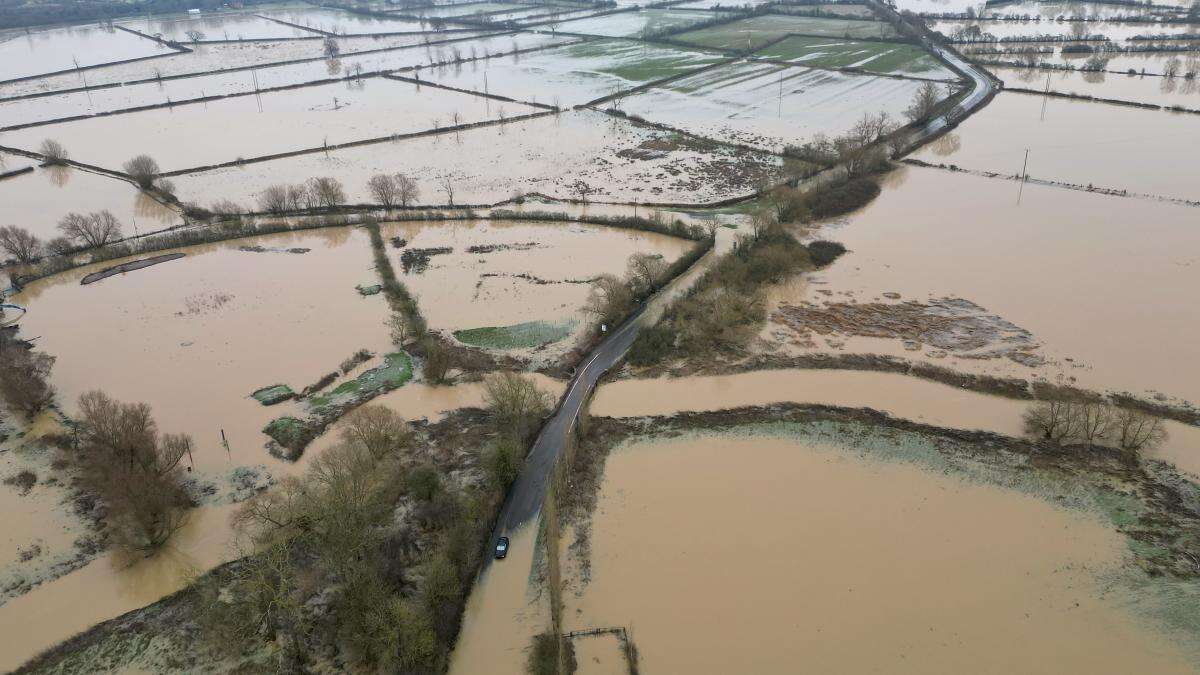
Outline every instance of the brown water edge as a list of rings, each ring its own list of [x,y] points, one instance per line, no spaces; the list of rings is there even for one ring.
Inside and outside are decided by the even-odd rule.
[[[1062,509],[1031,496],[928,472],[915,466],[862,459],[842,450],[786,438],[726,434],[632,443],[610,455],[592,525],[592,577],[579,598],[567,593],[569,628],[634,624],[643,667],[648,672],[869,672],[1157,672],[1193,672],[1182,653],[1105,600],[1096,576],[1119,567],[1124,539],[1091,516]]]
[[[988,431],[1014,437],[1022,436],[1021,415],[1032,403],[985,394],[897,373],[865,371],[789,369],[753,371],[733,375],[621,380],[606,384],[599,388],[591,405],[590,412],[598,416],[629,417],[648,415],[669,415],[684,411],[709,411],[780,402],[797,402],[855,408],[869,408],[885,412],[895,417],[917,421],[940,427]],[[1148,453],[1149,457],[1170,462],[1179,470],[1200,479],[1200,428],[1171,421],[1165,421],[1169,436],[1165,445]]]
[[[885,292],[897,292],[904,301],[947,297],[964,298],[1032,333],[1049,365],[1036,371],[1003,359],[972,363],[957,358],[937,361],[937,365],[1028,379],[1042,377],[1095,390],[1129,391],[1143,398],[1157,393],[1200,402],[1200,383],[1183,364],[1200,361],[1200,343],[1191,338],[1200,328],[1200,307],[1190,290],[1200,286],[1200,231],[1195,208],[1147,200],[1101,195],[916,167],[903,167],[889,174],[879,199],[848,217],[824,223],[816,236],[841,241],[852,251],[827,269],[810,275],[811,289],[823,289],[836,298],[848,293],[865,303]],[[824,298],[811,292],[792,296],[791,302],[821,302]],[[893,351],[910,359],[915,357],[894,340]]]

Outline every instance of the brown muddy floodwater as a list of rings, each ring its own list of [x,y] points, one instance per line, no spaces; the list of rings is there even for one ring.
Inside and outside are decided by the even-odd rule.
[[[1104,598],[1096,576],[1120,565],[1124,538],[1086,514],[1064,510],[1031,496],[933,473],[911,465],[865,459],[842,450],[785,438],[726,435],[632,443],[609,456],[592,526],[592,576],[581,597],[566,593],[568,629],[630,625],[646,672],[683,673],[899,672],[904,673],[1193,673],[1185,657],[1167,641]]]
[[[1088,389],[1130,391],[1143,396],[1156,392],[1200,403],[1200,381],[1191,365],[1200,362],[1200,304],[1194,300],[1200,281],[1200,209],[1152,200],[1117,197],[909,166],[890,175],[879,199],[851,216],[824,224],[816,236],[843,242],[852,252],[811,277],[808,292],[794,296],[792,302],[820,303],[849,293],[858,302],[880,301],[882,292],[897,292],[904,301],[946,297],[966,299],[1032,333],[1052,367],[1037,371],[1006,360],[974,361],[952,358],[930,361],[942,366],[1026,378],[1059,374]],[[914,358],[895,341],[897,354]]]
[[[755,371],[723,376],[620,380],[599,387],[589,410],[594,415],[620,417],[671,415],[682,411],[707,411],[790,402],[879,410],[896,417],[941,427],[986,431],[1016,437],[1023,435],[1021,416],[1032,403],[977,392],[897,373],[865,371],[784,369]],[[1149,456],[1173,463],[1179,470],[1200,478],[1200,428],[1166,420],[1168,438],[1163,446],[1151,452]]]
[[[68,415],[82,392],[98,387],[120,400],[149,402],[161,430],[193,435],[198,476],[221,483],[234,468],[261,466],[277,478],[299,472],[333,440],[334,433],[317,440],[300,461],[291,465],[267,455],[261,430],[270,419],[299,410],[295,402],[265,408],[248,395],[258,388],[284,382],[299,392],[362,347],[380,353],[391,349],[384,296],[361,297],[354,286],[378,282],[366,232],[351,227],[262,236],[182,249],[187,257],[81,286],[82,275],[118,261],[80,269],[30,284],[14,301],[29,308],[20,330],[57,359],[51,379]],[[393,226],[387,233],[417,242],[449,242],[455,247],[512,240],[537,244],[525,251],[508,250],[478,255],[458,254],[452,266],[435,256],[426,275],[406,275],[423,309],[429,307],[433,325],[444,319],[451,325],[488,320],[503,326],[525,320],[526,308],[515,303],[477,301],[474,308],[447,315],[436,303],[471,304],[482,269],[546,277],[623,272],[627,254],[636,250],[659,251],[673,260],[689,243],[655,235],[602,227],[549,223],[442,224]],[[22,635],[0,660],[0,669],[13,667],[83,628],[141,606],[183,586],[191,574],[207,570],[235,553],[228,517],[234,507],[223,503],[194,510],[188,527],[173,538],[174,551],[130,565],[109,554],[0,607],[0,634]],[[418,382],[409,384],[377,400],[409,419],[433,417],[453,408],[482,403],[482,386],[432,387]],[[551,319],[576,313],[588,287],[570,283],[567,297],[544,292],[546,285],[531,284],[532,289],[518,294]],[[538,385],[554,396],[562,384],[537,376]],[[222,429],[230,441],[228,453],[219,443]],[[399,250],[388,250],[399,273]],[[69,606],[70,620],[55,618]]]
[[[935,143],[919,150],[912,156],[928,162],[951,164],[968,169],[1015,175],[1021,173],[1026,149],[1030,149],[1027,172],[1030,177],[1181,199],[1200,200],[1200,187],[1193,178],[1200,167],[1200,160],[1181,139],[1194,138],[1196,121],[1194,115],[1069,99],[1039,97],[1017,93],[1000,93],[986,108],[968,118],[955,132],[961,139],[960,149],[948,155],[938,154]]]

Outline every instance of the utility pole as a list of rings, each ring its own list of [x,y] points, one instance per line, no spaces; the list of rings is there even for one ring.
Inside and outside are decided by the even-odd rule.
[[[1025,154],[1021,175],[1022,182],[1027,179],[1027,175],[1026,171],[1028,162],[1029,150],[1027,147],[1025,150]]]

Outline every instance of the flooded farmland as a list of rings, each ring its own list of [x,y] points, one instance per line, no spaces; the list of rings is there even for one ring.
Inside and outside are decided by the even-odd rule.
[[[1103,576],[1120,565],[1122,541],[1093,515],[1069,511],[1029,495],[925,471],[916,465],[876,460],[870,454],[800,438],[728,434],[629,443],[608,458],[592,525],[590,582],[567,601],[571,629],[632,625],[642,667],[678,672],[730,672],[751,661],[763,672],[784,672],[799,664],[820,670],[950,672],[971,668],[982,651],[995,672],[1132,671],[1193,672],[1183,652],[1122,607],[1121,598],[1106,594]],[[984,530],[975,526],[982,518],[991,524]],[[856,508],[838,508],[850,498]],[[1023,645],[1010,650],[996,643]],[[1001,551],[1006,564],[995,566]]]
[[[0,9],[0,509],[0,669],[31,673],[138,672],[624,673],[629,672],[1196,672],[1200,666],[1200,392],[1193,378],[1200,260],[1191,151],[1195,108],[1190,8],[1179,4],[900,2],[734,5],[708,0],[663,5],[490,2],[239,3],[219,9],[96,0],[60,8],[14,0]]]

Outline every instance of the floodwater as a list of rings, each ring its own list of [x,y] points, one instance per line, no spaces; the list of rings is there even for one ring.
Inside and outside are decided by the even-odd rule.
[[[1044,91],[1048,87],[1050,91],[1086,96],[1167,106],[1178,106],[1200,110],[1200,82],[1179,77],[1169,78],[1118,73],[1067,71],[1051,71],[1023,68],[989,67],[990,71],[1002,80],[1006,87],[1014,87]]]
[[[256,195],[268,186],[283,182],[301,182],[313,176],[336,175],[345,185],[349,202],[356,203],[372,202],[365,186],[373,174],[399,172],[418,178],[420,190],[419,204],[448,204],[449,197],[444,188],[445,179],[450,179],[455,204],[491,204],[511,198],[515,193],[538,192],[560,198],[577,198],[580,183],[588,188],[591,200],[693,203],[719,200],[752,192],[762,178],[782,165],[778,157],[748,153],[721,146],[681,146],[671,134],[643,127],[598,112],[581,110],[465,131],[369,145],[177,176],[173,180],[183,201],[205,200],[217,195],[243,203],[254,203]],[[641,152],[641,146],[655,140],[664,141],[672,148],[668,151]],[[518,108],[503,102],[506,117],[511,117]]]
[[[129,158],[142,153],[155,157],[163,171],[174,171],[295,150],[416,132],[453,124],[456,116],[460,125],[497,117],[497,108],[474,96],[382,78],[367,78],[255,95],[245,95],[219,100],[29,128],[3,134],[5,145],[35,151],[44,138],[55,138],[69,150],[72,159],[118,171]],[[536,111],[520,104],[508,105],[512,115]]]
[[[320,39],[320,34],[269,20],[248,12],[220,12],[203,14],[198,17],[187,15],[143,18],[119,22],[125,26],[149,35],[160,36],[164,39],[187,43],[193,41],[188,33],[194,31],[201,33],[199,41],[258,39],[282,39],[302,37]]]
[[[1196,120],[1193,115],[1090,102],[1001,93],[986,108],[968,118],[955,132],[962,142],[957,150],[941,156],[929,145],[912,155],[928,162],[954,164],[964,168],[1013,175],[1021,173],[1026,148],[1030,150],[1027,173],[1030,177],[1182,199],[1200,200],[1200,186],[1191,178],[1200,168],[1200,161],[1189,144],[1179,142],[1194,133]]]
[[[712,18],[712,14],[704,11],[697,11],[666,9],[646,9],[644,10],[623,12],[596,17],[591,17],[560,22],[557,26],[557,30],[564,33],[584,34],[606,37],[624,37],[637,36],[650,32],[692,24]]]
[[[930,28],[951,38],[956,31],[976,25],[982,32],[1007,41],[1017,41],[1024,38],[1051,35],[1072,38],[1101,35],[1115,42],[1121,42],[1137,36],[1194,34],[1194,25],[1183,23],[1121,23],[1100,21],[1096,22],[1052,22],[986,21],[980,22],[953,20],[929,21]]]
[[[108,210],[121,222],[123,235],[127,236],[159,230],[182,223],[179,214],[171,208],[152,199],[125,181],[71,167],[36,168],[34,172],[0,180],[0,201],[3,205],[0,224],[24,227],[44,241],[62,235],[57,226],[62,217],[71,212],[86,213]],[[35,166],[35,160],[13,155],[0,155],[0,167],[10,170],[26,166]]]
[[[523,675],[528,651],[533,636],[547,629],[550,623],[549,597],[532,578],[537,542],[537,525],[535,521],[514,533],[508,533],[510,545],[507,557],[487,565],[473,587],[462,618],[462,627],[449,664],[449,673],[457,675],[473,675],[479,673],[499,675]]]
[[[781,151],[786,144],[799,144],[820,133],[832,137],[844,133],[866,114],[888,113],[891,119],[900,119],[922,83],[914,80],[878,77],[805,68],[753,63],[736,63],[675,81],[663,87],[646,90],[621,101],[620,108],[627,113],[717,139],[748,144],[772,151]]]
[[[987,431],[1017,437],[1023,435],[1021,416],[1032,403],[977,392],[897,373],[864,371],[785,369],[757,371],[721,376],[621,380],[600,386],[590,407],[591,415],[622,417],[670,415],[685,411],[710,411],[783,402],[793,402],[853,408],[869,408],[885,412],[895,417],[947,428]],[[1151,453],[1152,457],[1172,462],[1179,470],[1200,478],[1200,428],[1167,420],[1168,441]]]
[[[430,74],[430,79],[441,84],[459,88],[504,95],[514,99],[549,104],[557,103],[562,107],[581,104],[626,90],[652,80],[663,78],[717,62],[722,56],[666,45],[653,45],[621,40],[595,40],[529,54],[516,61],[502,60],[496,63],[486,62],[477,67],[471,66],[460,69],[443,69]]]
[[[853,452],[794,439],[726,434],[632,443],[609,456],[592,525],[591,580],[579,597],[566,593],[568,629],[632,625],[642,667],[648,672],[856,672],[1193,673],[1184,653],[1103,595],[1097,576],[1120,567],[1125,539],[1091,515],[1064,510],[1033,496],[931,472],[914,465],[876,461]]]
[[[581,331],[588,319],[581,311],[591,288],[588,281],[603,274],[623,275],[630,255],[639,252],[661,255],[667,261],[675,260],[693,246],[692,242],[659,234],[575,223],[549,223],[481,221],[461,223],[396,223],[382,228],[385,239],[399,237],[407,241],[407,248],[452,248],[454,252],[431,257],[427,271],[405,273],[399,259],[403,251],[388,247],[397,274],[416,297],[431,328],[449,330],[510,325],[530,321],[576,320]],[[467,248],[484,244],[509,248],[485,253],[470,253]],[[534,280],[516,276],[533,275]]]
[[[28,32],[13,30],[0,33],[0,81],[72,69],[77,67],[171,53],[174,51],[154,41],[120,30],[91,25],[81,25]]]
[[[305,8],[276,10],[271,8],[263,12],[262,16],[283,21],[328,33],[340,35],[353,35],[392,32],[420,32],[428,29],[421,22],[392,17],[379,17],[362,15],[334,8],[307,7]]]
[[[1149,394],[1156,392],[1200,403],[1200,383],[1187,365],[1200,362],[1200,344],[1193,338],[1200,325],[1200,306],[1193,296],[1200,283],[1200,230],[1195,227],[1200,210],[1148,199],[1125,198],[914,167],[892,173],[879,198],[851,216],[824,224],[815,236],[842,242],[852,252],[811,277],[811,289],[823,289],[842,302],[848,292],[859,302],[873,302],[884,292],[898,292],[903,300],[954,297],[966,299],[1027,330],[1043,345],[1040,353],[1051,361],[1049,371],[1035,371],[1008,361],[981,361],[977,366],[990,374],[1028,377],[1060,373],[1084,388]],[[957,369],[971,368],[966,360],[946,359],[933,362]],[[792,301],[820,302],[826,298],[812,290]],[[979,136],[963,136],[963,148]],[[930,204],[937,205],[938,217],[930,217]],[[1030,173],[1037,175],[1033,152]]]

